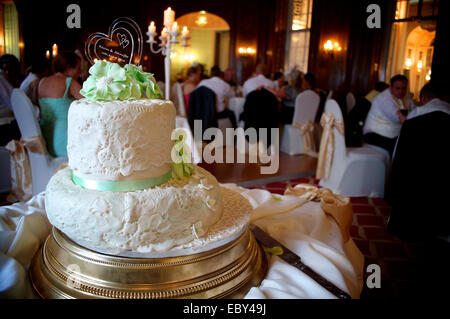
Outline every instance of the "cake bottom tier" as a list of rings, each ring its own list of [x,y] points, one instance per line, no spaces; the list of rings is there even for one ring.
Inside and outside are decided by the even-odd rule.
[[[75,243],[55,227],[34,258],[30,268],[30,276],[34,289],[41,298],[114,298],[137,299],[186,298],[242,298],[252,286],[259,285],[267,272],[267,259],[264,251],[258,244],[249,230],[245,230],[240,236],[222,246],[200,253],[174,257],[156,258],[138,258],[122,257],[104,254],[85,248]]]

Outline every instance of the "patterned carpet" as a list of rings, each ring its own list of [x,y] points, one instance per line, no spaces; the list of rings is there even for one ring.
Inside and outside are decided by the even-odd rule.
[[[390,214],[390,207],[383,199],[379,198],[356,197],[351,199],[354,214],[353,219],[353,224],[350,231],[352,238],[363,254],[365,258],[365,270],[369,264],[379,264],[381,271],[381,288],[368,288],[365,284],[361,296],[362,299],[374,298],[397,298],[407,295],[410,288],[415,284],[411,278],[414,278],[414,272],[417,266],[415,262],[417,258],[417,248],[416,244],[403,242],[387,233],[386,228],[388,218]],[[313,177],[295,179],[285,182],[273,183],[255,187],[269,190],[271,193],[284,194],[285,187],[292,187],[300,183],[308,183],[314,185],[318,185],[318,180]],[[364,278],[364,284],[367,277],[372,272],[367,272]]]

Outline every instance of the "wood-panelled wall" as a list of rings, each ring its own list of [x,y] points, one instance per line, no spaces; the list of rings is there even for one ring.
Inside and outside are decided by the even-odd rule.
[[[333,90],[333,95],[341,104],[346,93],[350,91],[357,95],[363,95],[372,89],[378,80],[383,56],[385,43],[384,39],[388,35],[390,28],[388,21],[391,0],[338,0],[334,1],[314,0],[311,33],[309,61],[308,70],[316,76],[318,87],[328,90]],[[381,28],[368,28],[366,21],[370,13],[367,13],[367,6],[372,3],[378,4],[381,9]],[[342,51],[331,56],[324,52],[323,45],[329,39],[340,43]]]

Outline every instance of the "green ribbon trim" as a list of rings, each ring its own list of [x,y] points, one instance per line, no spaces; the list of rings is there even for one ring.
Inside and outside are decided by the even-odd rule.
[[[111,181],[102,181],[83,178],[76,176],[73,172],[72,179],[75,184],[84,188],[92,190],[107,191],[131,191],[140,190],[153,187],[162,184],[166,182],[171,178],[172,174],[172,168],[168,172],[160,176],[152,178],[137,180]]]

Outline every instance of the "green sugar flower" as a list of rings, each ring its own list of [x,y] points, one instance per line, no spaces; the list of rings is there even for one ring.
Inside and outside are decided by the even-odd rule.
[[[144,96],[147,98],[159,98],[157,99],[164,97],[154,78],[152,74],[143,71],[142,66],[138,66],[130,64],[125,65],[126,74],[130,77],[136,80],[140,87],[142,96]]]
[[[163,98],[159,88],[156,84],[152,75],[142,71],[142,68],[129,64],[123,68],[118,64],[105,61],[98,61],[89,69],[90,77],[83,83],[83,87],[80,93],[88,99],[94,101],[130,100],[134,100],[144,98]]]

